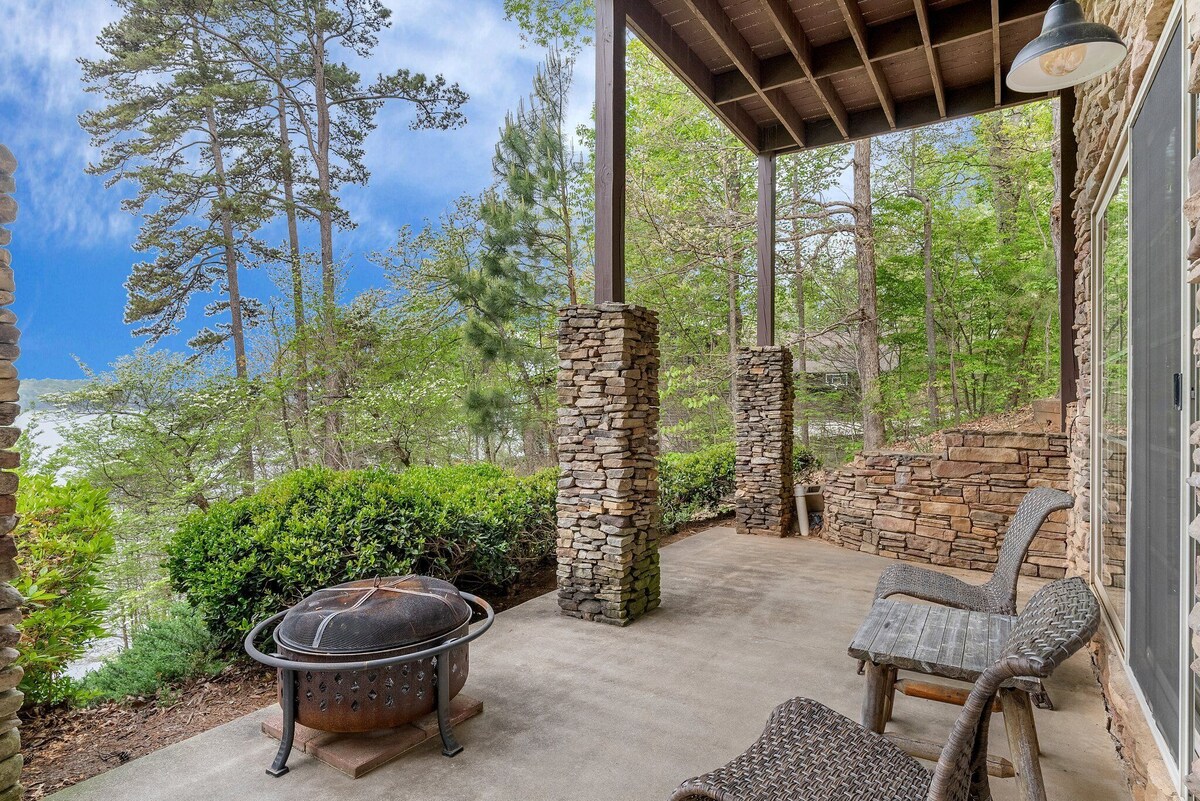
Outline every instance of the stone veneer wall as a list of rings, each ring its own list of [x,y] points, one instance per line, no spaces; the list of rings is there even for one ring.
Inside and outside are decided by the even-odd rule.
[[[22,595],[8,583],[17,577],[16,550],[12,533],[17,521],[15,514],[18,478],[13,469],[18,466],[20,456],[12,449],[20,433],[14,424],[18,412],[18,377],[13,363],[19,355],[16,317],[9,308],[14,299],[15,286],[10,252],[5,248],[11,242],[11,232],[3,227],[13,222],[17,214],[17,202],[10,196],[15,190],[14,173],[18,165],[13,155],[4,145],[0,145],[0,449],[0,583],[0,646],[0,801],[13,801],[22,797],[24,787],[19,783],[23,761],[17,715],[25,696],[16,688],[23,675],[22,669],[14,664],[18,654],[14,647],[19,643],[19,634],[15,626],[21,619]]]
[[[1090,470],[1092,373],[1092,214],[1124,128],[1173,5],[1172,0],[1081,0],[1087,18],[1108,24],[1118,31],[1129,47],[1129,55],[1118,68],[1079,87],[1074,129],[1078,146],[1078,171],[1075,177],[1076,284],[1075,357],[1078,363],[1078,400],[1071,425],[1070,490],[1076,499],[1067,540],[1067,561],[1070,574],[1089,575],[1091,484]],[[1111,715],[1110,729],[1125,760],[1134,800],[1178,798],[1173,782],[1136,703],[1130,705],[1131,692],[1114,648],[1103,642],[1092,650]]]
[[[742,349],[737,353],[735,381],[735,424],[736,432],[735,491],[736,529],[741,534],[784,536],[790,535],[794,514],[793,486],[794,410],[795,400],[791,352],[781,345]]]
[[[980,570],[993,570],[1004,530],[1027,490],[1038,486],[1066,489],[1068,476],[1068,435],[957,430],[945,432],[945,450],[936,454],[898,453],[871,453],[859,455],[850,465],[831,473],[824,488],[825,518],[821,536],[845,547],[904,560]],[[1054,512],[1034,541],[1022,572],[1057,579],[1066,574],[1067,513]]]
[[[659,353],[657,315],[643,308],[627,304],[575,305],[560,311],[558,326],[559,371],[557,385],[559,406],[557,440],[560,469],[557,500],[557,546],[559,605],[564,615],[623,625],[658,606],[660,585],[658,542],[660,523],[657,474],[659,398],[658,389]]]

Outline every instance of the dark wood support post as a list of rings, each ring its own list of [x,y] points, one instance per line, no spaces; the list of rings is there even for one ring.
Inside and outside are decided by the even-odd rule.
[[[1075,205],[1073,193],[1077,167],[1077,145],[1074,129],[1076,98],[1074,89],[1064,89],[1060,95],[1060,165],[1059,176],[1060,214],[1059,281],[1060,349],[1060,392],[1062,424],[1065,431],[1067,423],[1067,406],[1078,399],[1077,382],[1077,361],[1075,357],[1076,253]]]
[[[595,297],[596,303],[625,302],[625,267],[624,230],[626,163],[626,0],[596,0],[596,101],[595,202]]]
[[[757,345],[761,347],[775,345],[775,311],[774,304],[775,278],[776,158],[775,153],[762,153],[758,157],[757,249]]]

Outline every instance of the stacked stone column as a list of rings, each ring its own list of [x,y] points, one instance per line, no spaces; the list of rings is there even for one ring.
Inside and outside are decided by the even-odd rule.
[[[557,385],[559,407],[557,437],[560,472],[557,500],[557,545],[559,604],[563,614],[623,626],[659,605],[660,576],[658,546],[660,522],[657,473],[659,400],[658,387],[659,356],[657,315],[643,308],[625,303],[569,306],[560,312],[558,324],[559,371]]]
[[[10,252],[5,248],[11,242],[11,233],[5,226],[13,222],[17,214],[17,204],[11,195],[15,190],[13,175],[18,164],[9,149],[0,143],[0,583],[0,646],[0,801],[12,801],[22,796],[23,789],[19,781],[23,765],[17,715],[25,697],[17,688],[24,673],[15,663],[19,634],[15,624],[20,622],[23,599],[19,592],[8,583],[17,577],[16,551],[12,533],[17,521],[16,508],[17,474],[12,470],[18,466],[19,456],[12,449],[20,433],[14,424],[19,411],[17,373],[13,363],[18,356],[16,318],[9,308],[14,299],[14,283]]]
[[[736,528],[739,533],[775,536],[790,536],[794,515],[793,480],[794,414],[794,391],[791,352],[781,345],[742,349],[738,352],[735,377],[736,495]]]

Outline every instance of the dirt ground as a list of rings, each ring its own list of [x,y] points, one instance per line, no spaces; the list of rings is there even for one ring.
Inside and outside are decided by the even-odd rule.
[[[276,692],[274,672],[246,660],[230,665],[218,676],[189,682],[156,698],[142,698],[78,709],[53,709],[25,718],[21,729],[25,762],[22,780],[26,788],[26,798],[33,801],[142,756],[271,704]],[[498,612],[555,589],[555,570],[552,564],[517,585],[506,597],[490,599]],[[717,520],[695,522],[661,540],[660,545],[670,544],[721,522]]]

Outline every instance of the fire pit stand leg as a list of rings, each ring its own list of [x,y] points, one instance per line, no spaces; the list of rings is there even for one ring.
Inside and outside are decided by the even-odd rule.
[[[437,712],[439,731],[443,745],[442,754],[447,757],[453,757],[462,752],[463,748],[454,738],[450,718],[450,655],[447,651],[436,657],[435,681],[437,685]]]
[[[282,695],[281,704],[283,712],[283,728],[280,739],[280,746],[272,765],[266,770],[267,774],[273,777],[279,777],[289,772],[286,763],[291,751],[294,739],[297,701],[297,690],[298,676],[295,670],[282,669],[281,673],[282,685]]]

